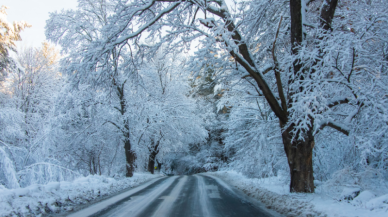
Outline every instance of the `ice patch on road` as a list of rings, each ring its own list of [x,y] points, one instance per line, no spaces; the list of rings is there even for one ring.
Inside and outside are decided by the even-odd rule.
[[[228,184],[227,184],[222,180],[219,178],[218,177],[207,174],[202,174],[209,177],[210,177],[215,180],[223,187],[232,193],[235,194],[235,193]]]
[[[219,193],[218,186],[214,185],[207,185],[206,188],[211,191],[210,192],[208,195],[210,198],[214,198],[221,199],[221,197]]]

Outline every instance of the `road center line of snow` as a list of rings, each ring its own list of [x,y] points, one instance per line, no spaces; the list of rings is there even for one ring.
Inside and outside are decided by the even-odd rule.
[[[209,205],[209,201],[210,202],[208,198],[206,185],[203,177],[199,175],[196,175],[194,176],[198,178],[198,181],[199,197],[202,210],[202,216],[212,216],[209,210],[208,203]]]
[[[159,205],[158,209],[154,212],[153,217],[165,216],[169,216],[168,214],[170,213],[172,209],[171,209],[173,205],[178,198],[179,197],[179,193],[181,192],[184,185],[187,181],[188,177],[186,176],[184,176],[184,177],[180,179],[178,183],[174,188],[171,193],[167,196],[163,197],[164,201]]]
[[[121,194],[115,196],[109,199],[102,201],[91,206],[87,208],[71,214],[67,217],[72,217],[89,216],[102,210],[129,196],[149,186],[157,181],[161,179],[160,177],[142,185],[134,188]]]

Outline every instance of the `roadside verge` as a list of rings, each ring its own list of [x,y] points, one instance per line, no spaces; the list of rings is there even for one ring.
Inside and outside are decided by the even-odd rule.
[[[289,193],[288,180],[284,177],[273,177],[261,179],[255,178],[248,178],[240,173],[235,171],[218,171],[216,172],[207,172],[211,176],[218,177],[227,183],[242,191],[247,195],[261,202],[266,208],[271,209],[283,215],[290,217],[302,216],[300,217],[318,216],[358,217],[386,217],[388,213],[388,195],[378,196],[364,199],[369,191],[364,191],[360,193],[353,198],[345,200],[343,194],[347,192],[350,188],[343,187],[342,195],[339,196],[328,191],[323,183],[317,184],[316,193],[309,194],[305,193]]]
[[[164,175],[154,175],[147,173],[135,173],[133,177],[129,178],[116,179],[105,176],[97,176],[97,175],[78,178],[71,182],[52,182],[45,185],[32,185],[25,188],[13,189],[0,189],[0,216],[33,216],[58,214],[64,212],[72,211],[82,205],[92,204],[99,200],[110,196],[127,189],[135,187],[154,178],[162,177]]]

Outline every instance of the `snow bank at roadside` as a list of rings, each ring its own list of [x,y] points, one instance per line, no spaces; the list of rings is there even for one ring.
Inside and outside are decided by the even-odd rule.
[[[262,202],[266,207],[286,216],[327,216],[350,217],[368,217],[372,216],[377,217],[384,217],[388,216],[388,195],[376,196],[376,194],[370,191],[363,191],[356,196],[353,200],[341,200],[335,195],[329,195],[322,192],[322,183],[319,183],[315,194],[294,193],[290,193],[287,179],[281,176],[262,179],[252,178],[248,178],[240,173],[233,171],[220,171],[216,172],[206,173],[220,178],[244,192],[248,195]]]
[[[0,216],[36,216],[49,213],[58,213],[64,211],[69,211],[73,210],[75,206],[88,203],[98,198],[110,195],[125,189],[128,188],[134,187],[151,179],[163,176],[144,173],[135,173],[133,177],[129,178],[125,178],[117,180],[106,176],[90,176],[79,178],[71,182],[54,182],[43,185],[32,185],[26,188],[12,189],[0,188]]]

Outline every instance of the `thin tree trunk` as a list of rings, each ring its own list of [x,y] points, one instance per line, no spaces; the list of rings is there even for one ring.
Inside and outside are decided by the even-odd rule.
[[[148,167],[148,171],[152,174],[154,174],[155,160],[156,154],[155,152],[151,152],[149,158]]]
[[[158,167],[159,172],[161,172],[162,163],[157,160],[156,160]]]
[[[126,139],[125,141],[124,150],[125,148],[126,162],[126,168],[127,172],[126,173],[126,177],[132,177],[134,172],[134,163],[136,159],[136,155],[131,148],[131,144],[129,139]]]
[[[160,140],[154,145],[152,150],[150,149],[149,149],[150,151],[148,167],[148,171],[152,173],[150,174],[154,174],[155,164],[156,156],[159,152],[158,147],[160,143]],[[154,144],[153,140],[152,143]]]

